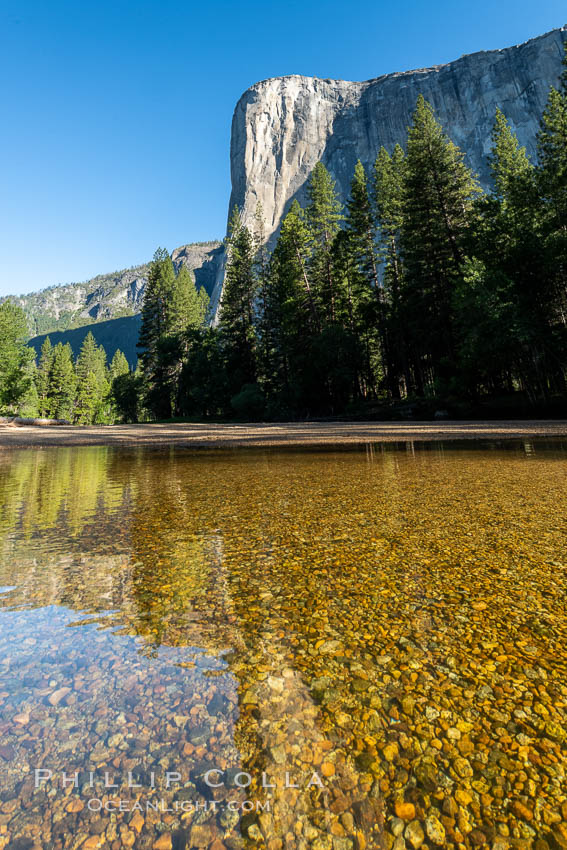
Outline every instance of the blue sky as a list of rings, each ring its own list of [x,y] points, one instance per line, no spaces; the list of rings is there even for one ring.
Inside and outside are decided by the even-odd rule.
[[[296,0],[193,3],[173,0],[0,0],[0,106],[3,123],[0,146],[2,168],[0,214],[0,294],[23,293],[61,282],[75,281],[149,260],[158,244],[171,250],[184,242],[223,237],[230,189],[229,150],[231,116],[238,97],[250,85],[263,78],[293,73],[362,81],[385,73],[451,61],[464,53],[509,46],[567,23],[565,0],[479,0],[467,4],[446,0],[407,0],[403,3],[379,0]]]

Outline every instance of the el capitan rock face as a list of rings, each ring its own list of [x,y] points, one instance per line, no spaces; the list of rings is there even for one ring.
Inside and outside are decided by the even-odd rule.
[[[446,65],[388,75],[365,82],[320,79],[295,75],[265,80],[254,85],[243,94],[236,107],[232,123],[231,154],[232,191],[229,208],[240,207],[245,224],[252,224],[257,203],[261,201],[266,221],[266,236],[273,238],[293,198],[304,201],[306,182],[316,162],[322,160],[333,176],[343,198],[347,197],[356,159],[360,158],[368,170],[382,144],[390,151],[397,142],[403,145],[419,93],[432,104],[448,135],[466,152],[468,164],[478,173],[484,186],[488,181],[486,156],[490,149],[490,137],[497,106],[502,109],[531,156],[535,156],[537,130],[551,85],[558,83],[567,31],[565,26],[518,46],[468,55]],[[223,285],[220,271],[212,300],[217,302]]]

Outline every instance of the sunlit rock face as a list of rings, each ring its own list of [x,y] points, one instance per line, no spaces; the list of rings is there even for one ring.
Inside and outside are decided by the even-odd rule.
[[[231,155],[232,192],[229,207],[239,206],[245,223],[252,224],[258,201],[262,203],[267,237],[273,238],[293,198],[304,201],[307,178],[317,161],[323,161],[334,177],[342,197],[346,197],[357,158],[369,169],[382,145],[390,151],[397,142],[403,145],[419,93],[432,104],[448,135],[466,152],[468,164],[479,174],[482,184],[488,185],[487,157],[496,108],[501,107],[531,156],[535,156],[537,130],[551,85],[557,84],[567,32],[566,26],[518,46],[464,56],[454,62],[426,69],[391,74],[364,82],[326,80],[295,75],[260,81],[245,92],[237,104],[232,122]],[[222,273],[218,276],[213,298],[218,300],[222,286]]]

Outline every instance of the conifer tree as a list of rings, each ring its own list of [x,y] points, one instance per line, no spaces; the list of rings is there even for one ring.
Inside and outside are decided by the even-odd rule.
[[[351,185],[351,194],[346,206],[345,230],[339,233],[335,239],[337,261],[342,256],[342,271],[344,284],[341,288],[347,304],[348,321],[351,332],[356,336],[359,344],[358,385],[361,394],[366,396],[375,390],[376,378],[382,374],[387,346],[384,304],[384,292],[378,276],[379,259],[376,238],[376,225],[369,192],[367,177],[362,164],[358,159]]]
[[[170,334],[172,320],[170,307],[175,287],[175,272],[171,258],[165,249],[157,249],[150,265],[142,310],[142,321],[138,344],[145,391],[144,403],[155,418],[167,418],[171,416],[172,410],[171,388],[168,379],[168,367],[169,353],[164,357],[163,344]]]
[[[39,414],[39,398],[36,385],[36,380],[37,370],[35,366],[34,354],[33,350],[28,348],[28,362],[24,365],[23,370],[27,386],[20,398],[18,404],[18,412],[19,416],[23,417],[36,418]]]
[[[170,335],[181,334],[189,328],[197,328],[202,326],[205,320],[209,301],[208,295],[202,286],[197,292],[193,273],[188,270],[186,266],[182,265],[178,272],[172,287],[171,299],[167,306],[166,333]]]
[[[94,422],[102,402],[100,391],[100,383],[94,371],[88,371],[86,375],[82,375],[77,385],[77,392],[75,404],[75,422],[78,424],[91,424]]]
[[[279,274],[286,278],[284,285],[284,297],[291,299],[298,315],[294,318],[303,326],[307,321],[311,328],[311,333],[321,332],[323,324],[323,318],[318,298],[312,281],[309,261],[311,236],[305,213],[296,200],[294,200],[281,226],[277,249],[279,265]]]
[[[47,336],[42,345],[35,381],[38,395],[39,416],[48,416],[50,407],[49,402],[49,382],[53,361],[53,349],[49,336]]]
[[[404,196],[404,209],[401,239],[404,270],[403,310],[407,319],[407,332],[413,340],[415,389],[422,394],[425,389],[447,389],[447,384],[454,372],[455,347],[452,304],[455,287],[462,279],[465,261],[465,240],[470,221],[473,201],[479,190],[473,175],[463,162],[464,155],[445,134],[435,118],[432,107],[420,95],[408,136]]]
[[[533,194],[529,192],[533,184],[534,169],[528,158],[525,147],[521,147],[516,136],[502,111],[498,107],[492,134],[492,149],[488,159],[492,174],[494,186],[494,197],[502,206],[506,210],[515,213],[527,203],[534,201]]]
[[[377,293],[379,287],[378,272],[378,262],[376,240],[376,228],[368,188],[367,177],[362,163],[359,159],[356,164],[352,182],[350,198],[347,203],[347,211],[345,226],[350,238],[350,242],[356,258],[357,263],[364,278]]]
[[[76,389],[76,377],[73,362],[71,345],[59,343],[54,347],[52,365],[49,376],[48,399],[49,415],[55,418],[72,420],[73,418]]]
[[[83,341],[76,363],[76,376],[79,383],[86,379],[87,375],[92,372],[101,384],[105,378],[106,366],[106,353],[103,346],[98,346],[92,332],[89,331]]]
[[[10,412],[17,412],[20,401],[29,389],[31,381],[29,371],[30,351],[25,344],[27,333],[27,325],[23,309],[10,300],[5,300],[0,305],[0,409]]]
[[[110,402],[109,398],[110,386],[107,376],[106,359],[106,353],[103,346],[98,346],[93,335],[90,331],[83,341],[76,363],[75,369],[77,385],[76,410],[76,421],[82,424],[103,423],[108,421],[110,417]]]
[[[385,286],[395,293],[399,293],[402,277],[400,240],[403,223],[405,172],[405,154],[400,145],[396,145],[391,157],[382,146],[375,161],[373,180],[373,192],[378,232],[385,268]]]
[[[549,283],[549,321],[558,328],[558,344],[562,351],[555,353],[566,367],[565,347],[565,330],[567,326],[567,43],[563,64],[563,71],[558,88],[552,87],[543,116],[538,137],[538,154],[537,183],[542,203],[542,235],[544,246],[545,273]]]
[[[409,368],[408,355],[408,342],[404,328],[404,317],[401,304],[401,295],[403,280],[403,266],[401,254],[401,235],[403,222],[405,175],[405,154],[400,145],[396,145],[391,157],[383,146],[380,150],[374,164],[373,185],[373,195],[380,253],[384,269],[383,273],[385,297],[381,307],[384,313],[385,335],[385,368],[389,391],[394,399],[400,397],[400,378],[407,392],[414,384]]]
[[[333,255],[332,249],[333,241],[339,230],[340,223],[343,219],[342,208],[336,190],[336,184],[323,163],[318,162],[310,176],[307,190],[308,204],[305,211],[305,219],[310,230],[311,252],[309,263],[309,274],[317,303],[326,321],[333,323],[336,318],[337,299],[338,295],[332,259]]]
[[[491,383],[510,385],[514,376],[532,399],[547,397],[553,383],[562,379],[553,363],[558,359],[554,351],[553,314],[560,301],[553,282],[556,266],[546,262],[546,245],[541,225],[545,217],[543,199],[538,196],[537,173],[502,112],[498,109],[492,136],[493,147],[489,159],[494,187],[493,195],[483,199],[479,207],[481,213],[474,248],[477,257],[484,265],[484,271],[480,278],[477,272],[475,280],[484,279],[483,286],[475,285],[474,290],[483,294],[483,324],[490,328],[490,317],[501,315],[503,308],[508,324],[495,319],[501,353],[499,357],[494,356]],[[471,338],[470,325],[475,308],[467,307],[467,314],[460,323],[466,327],[465,336]],[[488,350],[494,351],[494,342],[489,346],[482,342],[482,349],[477,352],[480,361]],[[468,295],[464,303],[471,301]]]
[[[538,174],[539,182],[549,215],[558,226],[567,229],[567,44],[566,42],[563,63],[563,71],[558,88],[552,86],[544,112],[538,137]]]
[[[130,371],[128,360],[120,349],[117,349],[114,354],[109,369],[109,376],[111,381],[118,377],[129,373]]]
[[[257,340],[255,322],[255,301],[258,290],[255,269],[255,259],[256,251],[252,235],[247,227],[242,224],[238,211],[235,207],[231,219],[227,243],[228,257],[224,286],[219,314],[219,326],[229,379],[233,394],[238,392],[244,384],[255,384],[257,377]]]

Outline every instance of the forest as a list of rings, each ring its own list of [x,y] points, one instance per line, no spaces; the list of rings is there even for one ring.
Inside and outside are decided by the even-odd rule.
[[[491,191],[482,191],[461,150],[446,135],[429,103],[419,97],[404,146],[379,150],[371,174],[357,162],[348,199],[342,206],[331,175],[320,161],[310,176],[304,208],[294,200],[284,219],[273,251],[267,250],[261,207],[252,224],[243,222],[236,208],[230,220],[224,290],[215,321],[211,321],[206,292],[196,290],[190,273],[183,267],[176,273],[167,250],[158,249],[151,264],[142,313],[138,369],[132,373],[118,352],[109,369],[92,338],[74,363],[63,345],[51,350],[47,342],[36,365],[24,343],[20,309],[8,301],[0,305],[0,405],[4,411],[57,416],[76,422],[155,421],[176,418],[285,419],[343,415],[394,418],[424,415],[565,414],[567,402],[567,53],[560,85],[550,91],[537,140],[537,162],[531,162],[503,114],[496,112],[489,159]]]

